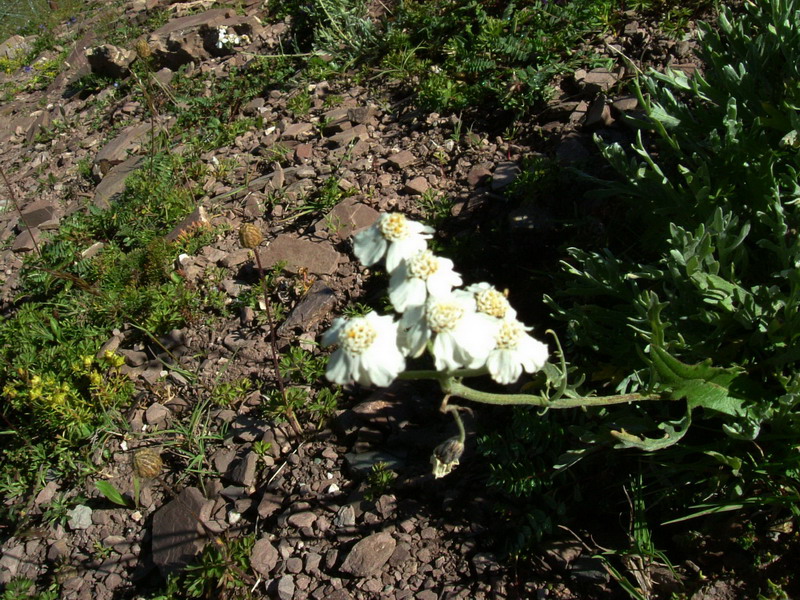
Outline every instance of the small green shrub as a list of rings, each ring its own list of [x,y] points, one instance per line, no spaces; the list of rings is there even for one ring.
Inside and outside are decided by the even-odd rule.
[[[641,77],[638,92],[647,113],[633,147],[603,146],[603,152],[621,177],[602,186],[595,196],[619,200],[626,217],[608,221],[610,246],[605,252],[570,248],[561,290],[548,301],[556,317],[565,323],[574,350],[587,361],[586,374],[598,378],[607,372],[605,385],[625,393],[683,381],[677,397],[687,397],[695,434],[676,407],[637,407],[605,416],[616,423],[611,428],[638,436],[659,426],[664,436],[683,430],[682,446],[658,457],[670,470],[660,476],[688,482],[705,465],[697,512],[758,502],[792,507],[800,495],[800,459],[785,446],[800,421],[797,341],[800,336],[800,277],[796,274],[800,258],[798,198],[797,174],[800,164],[793,142],[798,128],[797,108],[800,92],[797,78],[800,55],[799,5],[794,0],[773,0],[747,6],[746,17],[734,19],[728,9],[721,10],[718,30],[703,27],[702,47],[708,70],[689,79],[680,71]],[[693,393],[715,389],[717,401],[693,412]],[[582,429],[584,440],[604,444],[602,435],[594,436]],[[687,499],[677,488],[671,492],[679,502]],[[628,438],[617,438],[618,445],[627,446]],[[752,454],[756,442],[760,459]]]

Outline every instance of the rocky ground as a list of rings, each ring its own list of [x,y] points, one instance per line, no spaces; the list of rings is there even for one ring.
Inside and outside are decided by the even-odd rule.
[[[173,332],[158,344],[129,343],[133,331],[122,326],[104,346],[126,357],[125,371],[137,383],[138,401],[128,414],[129,430],[113,432],[94,455],[102,469],[80,490],[65,490],[51,480],[26,508],[39,513],[59,494],[82,494],[89,500],[70,510],[66,524],[3,536],[0,584],[22,575],[41,583],[60,581],[63,598],[133,598],[163,587],[163,578],[187,565],[206,546],[216,547],[227,576],[258,595],[284,600],[385,598],[429,600],[463,598],[612,598],[621,594],[591,549],[566,536],[537,561],[502,563],[495,553],[493,498],[467,465],[441,481],[430,475],[430,450],[450,434],[451,422],[438,413],[434,390],[401,384],[377,392],[351,389],[331,423],[304,423],[302,433],[264,417],[258,408],[275,380],[267,325],[260,312],[247,307],[235,318],[195,324]],[[232,166],[210,171],[202,182],[206,195],[168,240],[194,228],[212,226],[222,233],[196,256],[184,256],[176,266],[193,286],[212,286],[231,302],[258,282],[251,251],[239,247],[237,232],[242,223],[256,224],[267,238],[259,250],[264,266],[286,263],[282,294],[288,317],[278,327],[280,350],[301,344],[318,353],[313,343],[344,306],[363,298],[372,273],[356,264],[348,239],[384,211],[398,210],[417,218],[429,217],[430,199],[443,196],[451,200],[451,229],[469,231],[504,210],[503,191],[520,175],[522,159],[541,152],[567,164],[593,156],[592,135],[623,140],[630,136],[619,116],[638,109],[636,99],[621,92],[633,69],[620,59],[616,69],[580,71],[563,78],[560,95],[511,142],[477,119],[463,124],[457,115],[419,114],[390,89],[369,89],[340,82],[319,82],[310,87],[311,107],[302,119],[287,109],[287,96],[275,92],[240,107],[243,115],[262,118],[265,127],[242,134],[231,144],[201,157],[209,164]],[[0,213],[0,266],[4,311],[12,308],[23,258],[71,213],[113,204],[129,173],[142,165],[149,136],[170,126],[170,118],[146,119],[147,99],[134,93],[118,99],[108,89],[86,96],[68,93],[73,83],[90,72],[123,73],[135,54],[103,43],[90,21],[73,25],[81,29],[65,69],[46,90],[21,94],[0,106],[0,161],[21,206]],[[213,7],[182,17],[180,4],[169,22],[145,36],[153,53],[154,79],[167,90],[179,66],[225,78],[232,68],[246,65],[252,54],[280,52],[287,22],[270,23],[261,2],[248,2],[243,12]],[[596,50],[612,57],[631,56],[638,64],[696,70],[692,41],[672,42],[632,16],[621,37],[608,40]],[[132,455],[141,448],[154,448],[165,462],[164,470],[144,483],[137,509],[114,507],[93,487],[96,480],[107,480],[128,494],[133,488]],[[322,218],[298,218],[303,197],[333,179],[344,199]],[[217,383],[244,379],[264,382],[225,409],[202,401]],[[218,51],[208,39],[220,25],[251,39],[236,51]],[[541,225],[525,211],[507,214],[510,229],[526,235]],[[255,532],[255,544],[245,549],[252,569],[236,566],[232,541]],[[368,477],[373,464],[383,460],[398,478],[383,487]],[[158,1],[129,3],[122,20],[142,20]],[[463,464],[481,460],[469,448]],[[92,186],[84,176],[88,165],[96,181]],[[186,464],[193,451],[200,462]]]

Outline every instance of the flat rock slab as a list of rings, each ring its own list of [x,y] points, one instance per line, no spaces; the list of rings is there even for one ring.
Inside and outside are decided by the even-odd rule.
[[[491,185],[492,190],[497,190],[505,188],[515,180],[521,171],[519,166],[514,162],[502,162],[497,165],[493,174]]]
[[[356,196],[344,200],[338,204],[322,219],[315,224],[315,232],[327,231],[335,240],[342,241],[370,226],[379,218],[380,214],[377,210],[360,202]]]
[[[141,167],[144,159],[141,157],[131,157],[110,169],[100,183],[96,186],[93,202],[94,205],[101,208],[109,208],[114,197],[120,194],[124,191],[126,178]]]
[[[392,555],[396,546],[396,542],[390,534],[381,532],[369,536],[361,540],[353,547],[340,568],[342,572],[358,577],[367,577],[379,571],[386,563]]]
[[[270,267],[280,263],[284,263],[284,268],[288,271],[297,273],[304,268],[311,273],[319,275],[329,275],[335,272],[344,257],[334,249],[330,243],[322,241],[317,242],[296,238],[287,234],[281,234],[265,249],[259,250],[262,262],[265,267]]]
[[[388,157],[388,162],[397,168],[402,169],[411,165],[417,161],[416,157],[409,151],[405,150]]]
[[[295,329],[309,330],[317,323],[327,316],[333,309],[336,303],[336,298],[334,292],[328,285],[321,281],[316,281],[278,329],[276,333],[280,336],[291,336]]]
[[[128,153],[137,150],[149,134],[152,128],[150,123],[141,123],[124,130],[121,134],[111,141],[106,144],[98,153],[94,162],[96,169],[104,176],[110,171],[112,167],[124,162],[128,157]]]
[[[184,33],[189,30],[198,29],[202,26],[206,26],[212,28],[230,16],[230,9],[213,9],[207,11],[183,17],[172,19],[162,26],[151,33],[149,37],[165,37],[170,34],[175,33]]]
[[[254,543],[250,557],[250,565],[257,573],[263,577],[268,577],[270,573],[276,566],[279,559],[279,553],[269,540],[265,536]]]
[[[38,200],[29,205],[22,210],[21,219],[28,227],[38,227],[42,224],[52,220],[58,219],[60,211],[57,205],[47,200]]]
[[[153,560],[164,577],[188,565],[205,546],[204,532],[199,520],[204,505],[208,502],[199,489],[192,487],[187,487],[178,496],[160,509],[153,515],[152,541]]]

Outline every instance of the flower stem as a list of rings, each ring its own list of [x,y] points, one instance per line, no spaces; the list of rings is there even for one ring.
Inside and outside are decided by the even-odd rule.
[[[455,421],[459,431],[458,440],[461,444],[464,444],[466,436],[463,422],[458,412],[462,407],[455,405],[449,405],[448,402],[450,395],[445,395],[445,396],[440,409],[443,412],[450,412],[452,415]]]
[[[605,406],[635,402],[664,400],[668,398],[658,394],[640,394],[636,393],[595,397],[564,398],[556,400],[550,400],[544,397],[527,394],[500,394],[478,391],[462,384],[451,377],[440,379],[440,384],[445,393],[472,401],[488,404],[499,405],[525,405],[556,409],[563,409],[579,407]]]
[[[258,251],[254,249],[254,253],[261,283],[263,290],[265,303],[265,307],[270,333],[270,344],[274,369],[278,387],[284,404],[285,414],[296,436],[302,434],[302,429],[292,408],[288,400],[284,383],[283,378],[280,372],[275,327],[271,312],[271,305],[266,285],[266,281],[265,274]]]

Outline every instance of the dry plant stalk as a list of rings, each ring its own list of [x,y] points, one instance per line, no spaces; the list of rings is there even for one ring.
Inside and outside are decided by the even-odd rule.
[[[285,409],[286,416],[295,434],[300,436],[302,429],[292,408],[288,401],[284,381],[280,372],[278,354],[275,324],[272,317],[271,304],[265,284],[265,274],[257,248],[263,241],[263,235],[259,228],[251,224],[247,223],[242,225],[239,231],[239,241],[242,246],[253,251],[259,274],[259,279],[262,285],[266,312],[270,334],[270,345],[273,365],[278,386]]]

